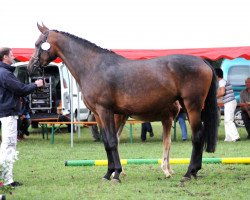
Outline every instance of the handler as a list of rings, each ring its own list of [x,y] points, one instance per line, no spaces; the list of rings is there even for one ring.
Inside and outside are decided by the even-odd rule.
[[[38,87],[43,86],[43,80],[36,80],[35,83],[25,84],[19,81],[13,74],[15,67],[11,66],[14,62],[14,57],[11,49],[6,47],[2,48],[0,46],[0,119],[2,126],[2,141],[0,149],[0,180],[3,180],[3,185],[9,185],[15,187],[21,185],[20,183],[13,180],[13,164],[17,158],[16,146],[17,140],[17,125],[18,113],[20,106],[19,96],[25,96],[31,93]]]

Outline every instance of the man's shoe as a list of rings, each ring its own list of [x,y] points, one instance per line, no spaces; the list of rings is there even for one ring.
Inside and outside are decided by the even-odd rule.
[[[235,140],[233,140],[233,142],[237,142],[242,140],[239,138]]]
[[[22,183],[15,181],[11,183],[6,186],[17,187],[23,185]]]
[[[18,135],[17,137],[17,141],[21,141],[25,139],[23,135]]]
[[[30,135],[29,131],[25,131],[24,133],[27,137],[28,136]]]
[[[153,137],[154,135],[154,133],[152,132],[150,132],[150,137]]]
[[[94,140],[92,141],[96,142],[100,142],[101,141],[100,138],[94,138]]]

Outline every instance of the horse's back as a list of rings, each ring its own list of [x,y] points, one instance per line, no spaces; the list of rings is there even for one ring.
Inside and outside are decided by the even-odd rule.
[[[204,60],[199,57],[189,55],[175,54],[177,55],[172,55],[160,57],[148,60],[141,63],[138,61],[139,64],[138,68],[142,67],[141,68],[143,76],[152,76],[155,82],[167,88],[173,88],[185,90],[191,87],[199,89],[199,85],[202,86],[205,84],[211,83],[212,77],[212,70],[208,64],[204,62]]]
[[[185,75],[202,73],[204,71],[211,71],[209,66],[204,62],[204,60],[199,57],[194,56],[190,55],[174,54],[176,55],[171,55],[157,58],[156,61],[157,62],[161,61],[162,62],[165,64],[166,69],[173,71],[177,74],[175,75],[180,75],[180,76],[184,74]]]

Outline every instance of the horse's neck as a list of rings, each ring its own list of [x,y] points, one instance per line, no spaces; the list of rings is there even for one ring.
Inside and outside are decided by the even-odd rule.
[[[99,57],[97,56],[90,56],[90,51],[87,49],[83,47],[82,46],[80,51],[79,52],[79,47],[77,48],[76,46],[70,47],[66,45],[62,45],[59,49],[58,56],[61,58],[68,68],[73,76],[76,78],[76,75],[80,75],[81,73],[81,77],[86,75],[90,68],[94,67],[96,60]],[[87,58],[89,59],[84,59]]]
[[[83,58],[89,58],[89,53],[87,49],[82,48],[80,52],[79,49],[75,48],[69,48],[65,46],[66,47],[61,47],[61,49],[59,53],[58,53],[60,58],[61,58],[66,65],[71,68],[76,70],[80,68],[78,65],[81,65],[81,68],[85,68],[89,66],[87,64],[88,60]],[[91,61],[91,63],[95,63],[95,59],[94,57],[90,57]]]
[[[68,43],[62,42],[60,46],[58,44],[58,55],[63,61],[66,65],[73,76],[77,81],[79,84],[83,86],[83,85],[82,81],[86,79],[90,75],[92,74],[94,70],[98,70],[99,65],[100,67],[102,62],[106,62],[108,58],[109,59],[116,60],[112,58],[118,57],[118,59],[123,58],[115,54],[110,53],[108,56],[109,52],[105,53],[104,54],[101,50],[99,51],[91,50],[90,48],[83,46],[85,45],[78,44],[74,41],[75,42],[70,42]]]

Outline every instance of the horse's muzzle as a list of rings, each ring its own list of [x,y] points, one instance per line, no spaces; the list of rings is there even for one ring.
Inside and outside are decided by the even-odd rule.
[[[29,77],[30,76],[36,71],[39,72],[40,76],[42,73],[42,68],[38,59],[36,59],[32,62],[29,62],[27,69]]]

